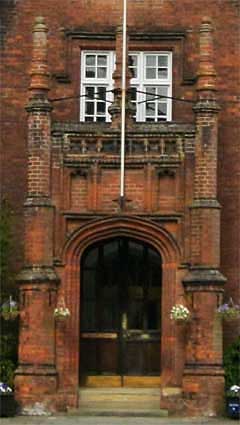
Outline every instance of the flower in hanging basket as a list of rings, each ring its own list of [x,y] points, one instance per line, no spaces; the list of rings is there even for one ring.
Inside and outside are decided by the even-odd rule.
[[[234,304],[232,299],[230,299],[228,303],[225,303],[219,306],[217,310],[218,315],[223,319],[226,320],[234,320],[240,318],[240,306],[235,304]]]
[[[170,319],[180,323],[182,322],[184,323],[189,321],[191,317],[191,314],[188,308],[181,304],[177,304],[173,306],[170,312]]]
[[[17,302],[13,301],[11,296],[8,301],[3,304],[1,308],[1,315],[4,319],[5,320],[12,320],[16,319],[17,316],[18,318],[19,312],[18,306]]]
[[[0,393],[11,393],[12,391],[12,390],[6,383],[0,382]]]
[[[54,315],[55,319],[63,320],[67,319],[70,315],[70,312],[68,308],[66,307],[56,307],[54,311]]]

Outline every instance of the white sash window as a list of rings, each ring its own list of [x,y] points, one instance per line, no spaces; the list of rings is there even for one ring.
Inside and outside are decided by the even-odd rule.
[[[136,113],[135,117],[137,122],[150,122],[171,121],[172,117],[172,104],[171,100],[172,92],[172,54],[169,52],[134,52],[129,54],[129,68],[131,72],[132,101],[136,109]],[[81,92],[80,117],[81,121],[92,122],[109,122],[111,118],[108,112],[108,108],[113,100],[113,94],[114,82],[112,78],[115,64],[115,54],[113,51],[107,52],[89,52],[82,52]]]

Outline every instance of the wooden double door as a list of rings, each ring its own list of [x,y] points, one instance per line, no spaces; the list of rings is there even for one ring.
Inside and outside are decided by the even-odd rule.
[[[150,245],[125,237],[119,237],[100,242],[87,249],[83,256],[81,266],[82,273],[81,277],[80,358],[80,381],[82,385],[91,377],[108,377],[119,377],[122,386],[126,377],[160,376],[161,285],[162,279],[161,257]]]

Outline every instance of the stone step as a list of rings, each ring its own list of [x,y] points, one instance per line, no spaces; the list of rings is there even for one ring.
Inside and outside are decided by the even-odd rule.
[[[144,407],[144,408],[149,409],[159,409],[160,407],[160,401],[159,399],[155,401],[150,400],[139,401],[126,400],[114,401],[105,401],[81,402],[80,400],[79,406],[80,404],[80,408],[87,409],[95,408],[98,409],[106,408],[117,409],[140,409]]]
[[[168,411],[164,409],[125,409],[121,408],[115,409],[111,408],[105,409],[107,408],[101,409],[90,408],[88,409],[80,409],[72,410],[68,411],[68,414],[74,416],[100,416],[123,417],[167,417],[168,415]]]
[[[151,389],[152,388],[125,388],[90,388],[80,388],[80,397],[79,402],[82,409],[89,408],[100,409],[104,408],[119,409],[142,409],[144,405],[144,409],[159,409],[160,403],[160,390],[155,388]]]

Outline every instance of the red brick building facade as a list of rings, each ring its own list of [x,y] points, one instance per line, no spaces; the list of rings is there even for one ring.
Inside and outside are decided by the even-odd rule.
[[[239,294],[240,251],[238,102],[239,98],[239,3],[234,0],[128,1],[128,54],[125,162],[125,197],[119,201],[120,176],[122,33],[120,25],[122,10],[116,0],[42,1],[21,0],[13,2],[4,0],[1,7],[5,25],[2,31],[2,53],[3,99],[2,103],[3,193],[14,206],[18,220],[19,241],[24,237],[24,261],[15,247],[21,268],[18,279],[21,308],[19,362],[15,380],[17,397],[23,407],[29,407],[40,401],[50,410],[81,406],[80,387],[90,384],[124,386],[135,384],[161,386],[159,406],[178,413],[214,415],[220,413],[223,405],[224,375],[222,365],[222,324],[216,313],[217,307],[231,295],[236,302]],[[180,326],[170,319],[171,306],[182,302],[191,310],[192,318],[188,325]],[[72,315],[64,322],[54,320],[54,309],[63,298]],[[236,333],[230,326],[224,330],[226,340],[230,341]]]

